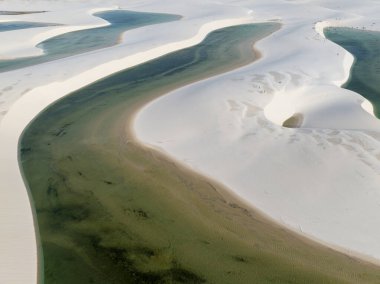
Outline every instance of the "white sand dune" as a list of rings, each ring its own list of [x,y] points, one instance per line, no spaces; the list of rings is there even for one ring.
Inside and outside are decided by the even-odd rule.
[[[192,9],[188,11],[186,3],[173,5],[169,2],[152,3],[145,3],[131,7],[127,5],[120,7],[139,11],[162,11],[184,15],[180,25],[176,23],[165,23],[128,31],[124,34],[123,43],[116,46],[38,65],[0,74],[1,87],[0,94],[0,198],[3,202],[0,208],[0,269],[0,283],[35,283],[37,278],[37,251],[32,214],[27,192],[19,169],[17,157],[18,151],[18,141],[23,130],[38,113],[51,103],[65,95],[110,74],[168,53],[172,51],[199,43],[210,31],[227,26],[245,23],[250,21],[249,10],[238,7],[226,7],[218,5],[206,4],[202,1],[192,2]],[[56,22],[68,16],[67,12],[70,8],[71,2],[66,2],[67,8],[56,15]],[[93,10],[96,4],[87,2],[87,9],[83,10],[84,15]],[[161,5],[171,7],[166,10],[162,9]]]
[[[63,1],[59,1],[47,6],[41,6],[41,11],[45,11],[48,6],[49,10],[43,13],[16,15],[6,15],[0,17],[1,22],[21,21],[34,22],[42,22],[59,24],[60,26],[42,27],[30,29],[25,29],[13,31],[2,32],[1,36],[0,55],[0,60],[11,59],[22,57],[39,56],[45,53],[43,50],[37,47],[38,44],[50,38],[66,33],[79,30],[87,29],[109,25],[108,22],[98,17],[92,16],[95,13],[119,8],[115,5],[106,4],[100,8],[89,9],[89,5],[81,3],[71,3],[69,5]],[[20,8],[18,2],[8,1],[6,2],[0,2],[0,10],[9,10],[24,11],[26,7]],[[37,5],[42,2],[37,2]],[[66,16],[61,15],[66,14]]]
[[[347,79],[354,58],[341,48],[323,37],[323,26],[336,26],[362,27],[377,30],[376,21],[380,6],[372,1],[357,2],[353,1],[306,1],[262,1],[248,2],[240,0],[239,5],[252,9],[256,21],[272,18],[280,18],[284,28],[256,45],[264,55],[260,61],[242,69],[194,84],[171,93],[147,105],[138,115],[135,122],[136,135],[143,142],[166,153],[178,161],[200,172],[225,184],[238,195],[269,216],[294,230],[335,247],[376,260],[380,259],[380,134],[380,121],[374,117],[370,103],[358,94],[339,88]],[[303,115],[302,129],[289,129],[281,127],[282,123],[295,114]]]
[[[25,126],[45,107],[59,98],[87,84],[122,69],[199,42],[212,30],[234,24],[278,20],[283,24],[283,29],[257,44],[264,57],[259,62],[232,72],[180,89],[149,104],[138,115],[135,126],[136,134],[143,143],[159,149],[179,161],[206,175],[217,179],[266,214],[285,225],[319,240],[358,253],[379,259],[380,215],[380,147],[380,122],[371,115],[368,102],[358,94],[338,88],[348,77],[353,58],[341,48],[323,38],[322,30],[325,25],[351,26],[378,29],[376,22],[380,4],[370,0],[358,1],[350,0],[328,1],[237,0],[156,1],[152,0],[56,1],[21,1],[8,0],[0,2],[0,10],[48,10],[52,12],[8,17],[31,21],[65,23],[70,28],[95,26],[104,24],[103,20],[91,16],[91,11],[116,6],[130,10],[171,13],[185,15],[181,21],[142,28],[126,32],[121,45],[0,74],[0,201],[0,283],[36,283],[37,261],[34,228],[28,196],[20,174],[17,159],[17,142]],[[6,56],[36,55],[39,51],[33,48],[38,39],[55,34],[58,27],[50,27],[24,33],[24,42],[2,50]],[[302,129],[289,129],[279,126],[296,112],[303,115]],[[18,32],[8,32],[8,39],[19,39]]]

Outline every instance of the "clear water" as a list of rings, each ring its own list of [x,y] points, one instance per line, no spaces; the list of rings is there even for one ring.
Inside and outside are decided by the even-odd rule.
[[[18,22],[0,22],[0,32],[10,31],[15,30],[32,28],[41,27],[53,26],[57,26],[57,24],[41,23],[26,22],[20,21],[16,21]]]
[[[64,98],[44,110],[25,130],[20,142],[20,161],[26,181],[32,195],[40,233],[44,259],[44,279],[46,283],[203,283],[217,270],[208,268],[210,263],[218,263],[219,267],[243,266],[223,251],[229,246],[233,255],[242,253],[240,249],[236,251],[233,243],[223,243],[210,252],[208,244],[215,241],[214,234],[203,227],[205,220],[194,219],[194,202],[187,195],[193,192],[192,186],[193,180],[184,179],[183,173],[152,157],[151,153],[132,143],[125,129],[127,121],[131,118],[135,107],[149,98],[196,80],[240,66],[256,59],[252,49],[253,42],[279,29],[279,24],[256,24],[227,28],[213,32],[199,45],[175,52],[103,79]],[[210,188],[206,182],[199,189],[204,196]],[[177,200],[182,196],[181,200],[190,200],[185,204]]]
[[[96,13],[95,15],[109,22],[109,26],[72,32],[57,36],[40,43],[38,47],[43,49],[45,54],[41,56],[35,57],[20,58],[13,60],[0,60],[0,72],[8,71],[45,62],[54,60],[82,53],[115,45],[117,44],[122,33],[128,30],[149,25],[178,20],[182,17],[176,15],[152,13],[145,13],[119,10]]]
[[[369,31],[349,28],[325,28],[325,34],[328,39],[338,44],[354,55],[355,61],[352,67],[350,77],[347,83],[342,86],[345,88],[357,92],[369,100],[374,105],[374,112],[377,117],[380,118],[380,32]]]

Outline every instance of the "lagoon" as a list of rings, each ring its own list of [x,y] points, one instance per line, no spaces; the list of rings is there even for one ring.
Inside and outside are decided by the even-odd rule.
[[[83,30],[66,33],[49,39],[36,45],[44,51],[44,55],[33,57],[20,58],[8,60],[0,60],[0,72],[4,72],[46,62],[95,50],[112,46],[119,43],[123,33],[129,30],[149,25],[157,24],[172,21],[179,20],[182,16],[168,14],[152,13],[137,12],[122,10],[114,10],[96,13],[94,15],[103,19],[110,23],[110,25],[102,27]]]
[[[178,51],[110,76],[71,94],[48,107],[27,127],[21,139],[19,159],[27,185],[33,198],[36,217],[38,223],[44,261],[42,279],[47,283],[205,283],[348,283],[364,279],[375,282],[380,276],[377,267],[352,259],[304,239],[268,220],[230,195],[225,188],[180,166],[163,155],[136,142],[130,129],[130,124],[137,110],[153,99],[183,85],[242,66],[258,59],[258,53],[252,50],[253,43],[278,30],[279,25],[268,23],[231,27],[213,32],[199,45]]]
[[[373,105],[375,115],[380,119],[380,32],[350,28],[333,27],[324,29],[324,32],[327,38],[341,46],[349,52],[356,58],[351,70],[350,78],[342,87],[358,93],[370,101]]]
[[[0,22],[0,32],[10,31],[14,30],[25,29],[41,27],[56,26],[58,26],[58,24],[41,23],[35,22],[14,21],[13,21],[11,22]]]

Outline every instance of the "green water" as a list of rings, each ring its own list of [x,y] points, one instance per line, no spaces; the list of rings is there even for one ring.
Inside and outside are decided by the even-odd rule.
[[[54,26],[59,26],[56,24],[42,23],[26,22],[20,21],[16,21],[18,22],[1,22],[0,25],[0,32],[10,31],[15,30],[24,29],[41,27]]]
[[[136,12],[120,10],[112,11],[100,12],[93,15],[108,21],[110,25],[103,27],[71,32],[60,35],[49,39],[36,46],[43,49],[45,54],[41,56],[22,58],[11,60],[0,60],[0,72],[8,71],[45,62],[54,60],[111,46],[117,44],[122,33],[128,30],[154,24],[178,20],[182,17],[177,15]]]
[[[357,92],[369,100],[374,105],[374,112],[377,117],[380,118],[380,33],[371,31],[348,28],[326,28],[324,32],[327,38],[343,47],[355,57],[355,61],[351,71],[351,76],[347,83],[342,86],[345,88]]]
[[[152,166],[148,158],[152,156],[127,141],[124,117],[132,112],[130,108],[145,97],[153,96],[169,88],[241,65],[249,58],[254,59],[252,43],[279,28],[277,24],[259,24],[227,28],[211,33],[204,42],[197,46],[179,51],[109,77],[82,89],[55,103],[38,116],[26,130],[21,140],[20,151],[20,162],[33,198],[38,221],[44,256],[44,278],[46,283],[125,283],[182,282],[199,283],[204,282],[206,275],[198,275],[183,256],[182,247],[192,246],[192,238],[197,237],[197,225],[188,226],[185,216],[181,218],[175,201],[162,207],[171,196],[156,197],[159,187],[178,187],[177,181],[171,182],[172,177],[164,178],[160,186],[162,175],[153,173],[147,176],[145,171]],[[153,166],[150,171],[161,171],[160,166]]]
[[[137,109],[159,95],[194,81],[244,65],[257,57],[252,51],[252,43],[279,29],[279,24],[255,24],[228,28],[213,32],[199,45],[176,52],[103,79],[60,100],[46,109],[28,126],[20,140],[20,164],[32,197],[39,228],[43,255],[41,282],[52,283],[243,283],[380,283],[380,271],[378,267],[350,258],[309,242],[272,223],[238,202],[220,186],[180,167],[155,151],[143,147],[134,141],[127,127]]]

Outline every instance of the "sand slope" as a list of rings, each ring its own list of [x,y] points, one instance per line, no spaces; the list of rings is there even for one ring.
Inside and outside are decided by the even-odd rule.
[[[192,3],[192,9],[188,9],[186,3],[171,4],[134,2],[133,5],[119,5],[123,8],[149,12],[154,11],[180,14],[186,16],[181,21],[181,25],[170,23],[165,23],[128,31],[124,35],[123,42],[117,46],[21,69],[0,74],[0,80],[3,84],[0,93],[0,154],[1,158],[0,171],[0,199],[4,201],[4,205],[0,207],[0,226],[2,230],[0,234],[0,283],[35,283],[37,278],[37,248],[32,213],[27,192],[19,169],[17,157],[18,151],[18,140],[23,130],[32,119],[42,110],[51,103],[63,96],[98,79],[128,67],[133,66],[172,51],[199,43],[210,31],[227,26],[245,23],[250,20],[249,9],[237,7],[227,7],[211,4],[205,4],[201,1]],[[80,4],[69,2],[59,4],[41,2],[36,6],[32,6],[35,11],[39,6],[56,10],[54,17],[56,23],[65,22],[67,18],[67,14],[73,6],[81,5],[77,17],[72,17],[73,24],[82,15],[88,23],[87,27],[92,26],[93,17],[87,15],[108,7],[113,3],[108,2],[100,3],[86,1]],[[2,10],[17,10],[22,9],[23,0],[17,3],[13,2],[2,3]],[[43,14],[29,14],[27,21],[43,21]],[[54,29],[51,29],[50,37],[55,35]],[[28,44],[23,50],[27,49],[32,45]],[[46,21],[50,22],[51,18],[47,16]],[[14,34],[17,39],[16,30]]]
[[[334,5],[327,1],[256,1],[254,5],[239,1],[243,5],[253,9],[257,21],[264,17],[280,18],[284,25],[281,30],[258,44],[258,49],[265,55],[259,62],[231,73],[185,87],[151,103],[140,112],[135,123],[136,134],[144,143],[167,153],[172,157],[198,171],[224,183],[233,191],[272,218],[301,233],[336,247],[376,259],[380,259],[380,229],[380,161],[379,157],[380,135],[380,122],[371,113],[368,101],[357,94],[339,87],[348,77],[353,58],[340,47],[326,40],[323,35],[323,27],[331,25],[362,27],[377,29],[376,16],[379,5],[370,1],[358,5],[353,1],[334,1]],[[290,129],[281,127],[282,123],[295,114],[302,118],[302,129]]]

